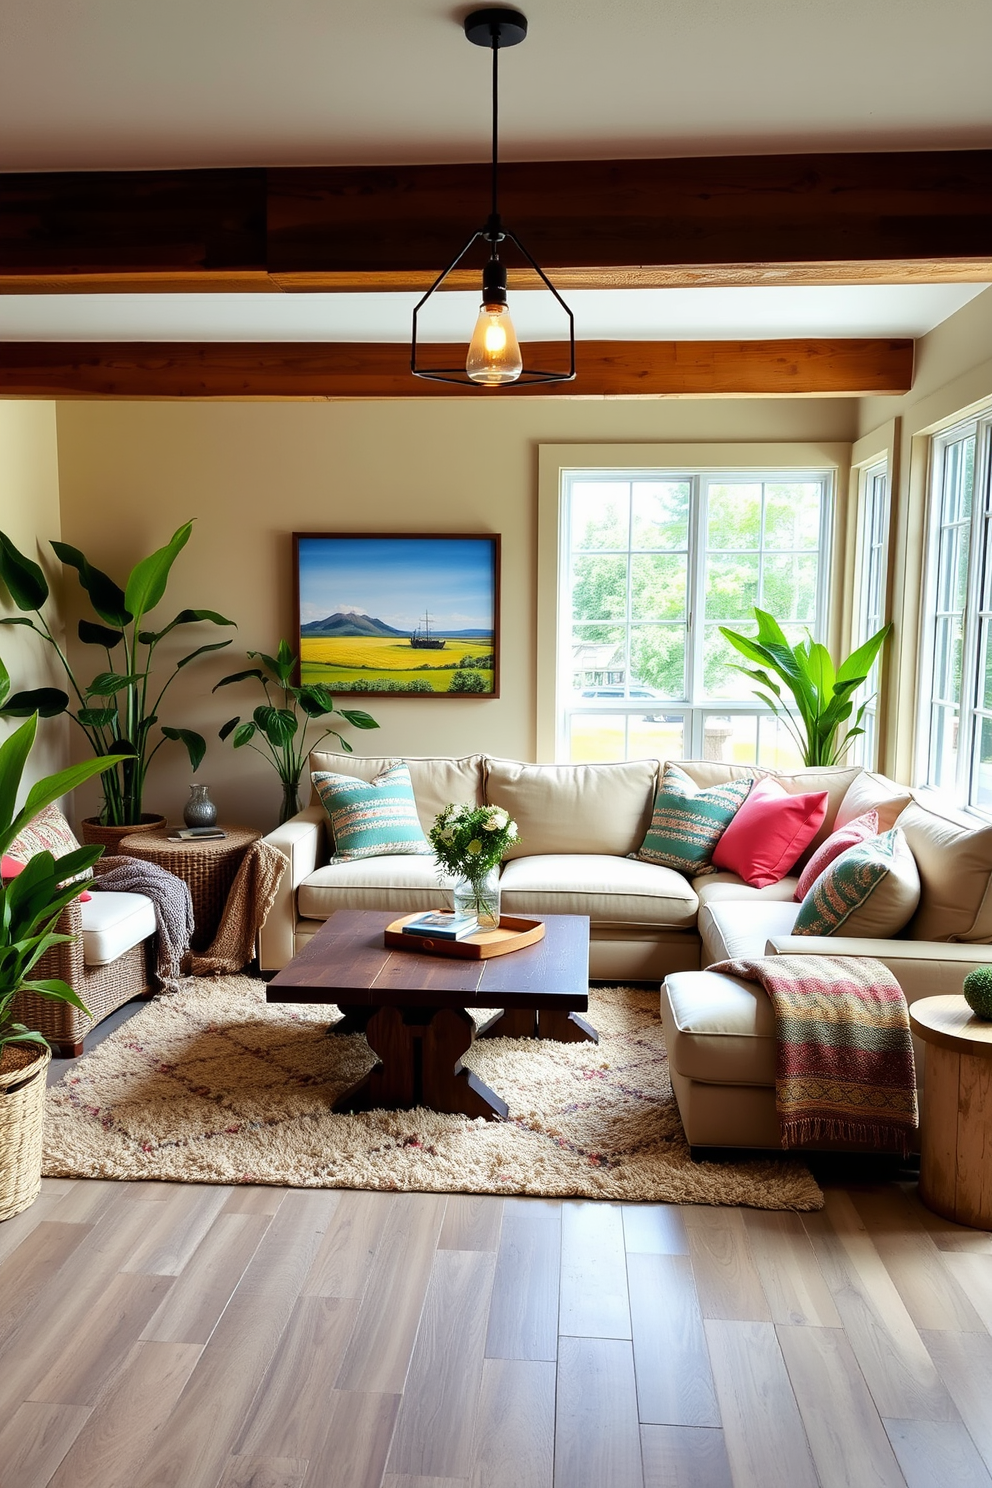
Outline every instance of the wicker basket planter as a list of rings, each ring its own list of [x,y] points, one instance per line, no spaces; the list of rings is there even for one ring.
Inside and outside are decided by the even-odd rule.
[[[24,1048],[8,1045],[0,1059],[0,1222],[27,1208],[39,1195],[41,1184],[43,1119],[47,1071],[52,1051],[35,1047]]]
[[[136,832],[144,832],[165,827],[167,818],[159,814],[143,813],[140,824],[128,825],[102,825],[97,818],[84,819],[81,823],[81,840],[86,845],[104,845],[106,856],[116,855],[122,838]]]

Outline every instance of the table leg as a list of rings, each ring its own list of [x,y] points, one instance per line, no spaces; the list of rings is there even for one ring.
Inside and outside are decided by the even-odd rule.
[[[351,1005],[339,1004],[339,1010],[342,1015],[341,1020],[327,1027],[327,1037],[333,1037],[365,1032],[369,1021],[376,1009],[367,1005]]]
[[[441,1112],[493,1119],[504,1119],[508,1109],[505,1103],[472,1072],[463,1068],[460,1059],[470,1046],[474,1035],[474,1024],[467,1012],[457,1009],[374,1007],[365,1030],[367,1041],[380,1060],[365,1079],[335,1102],[335,1111],[370,1109],[408,1109],[420,1104]]]
[[[563,1042],[579,1042],[590,1041],[598,1044],[599,1036],[596,1030],[578,1014],[543,1007],[538,1009],[538,1037]]]
[[[538,1036],[536,1009],[508,1009],[486,1024],[476,1036],[487,1038],[533,1038]]]

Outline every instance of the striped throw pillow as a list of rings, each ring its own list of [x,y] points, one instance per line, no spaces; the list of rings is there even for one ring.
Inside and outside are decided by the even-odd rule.
[[[687,874],[697,874],[709,867],[714,850],[722,834],[747,797],[753,783],[750,779],[741,779],[700,790],[685,773],[672,764],[666,764],[657,792],[650,826],[636,857],[643,861],[672,868]]]
[[[920,899],[920,880],[916,863],[901,829],[893,829],[849,848],[831,862],[815,881],[803,900],[791,933],[801,936],[832,936],[842,930],[846,937],[890,938],[903,929],[915,912]]]
[[[367,782],[354,777],[330,772],[313,772],[312,780],[330,820],[335,850],[328,862],[336,864],[389,855],[430,855],[431,850],[419,820],[408,765],[398,760]]]

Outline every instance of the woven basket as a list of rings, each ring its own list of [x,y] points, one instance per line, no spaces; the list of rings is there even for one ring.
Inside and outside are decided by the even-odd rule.
[[[43,1120],[47,1069],[52,1056],[50,1049],[8,1047],[2,1063],[15,1066],[0,1073],[0,1221],[5,1220],[27,1208],[38,1196],[41,1185]]]
[[[132,833],[143,832],[164,827],[166,823],[165,817],[160,815],[144,813],[141,823],[132,825],[103,825],[95,818],[84,819],[80,825],[80,834],[83,843],[87,845],[104,845],[106,857],[117,854],[121,840]]]

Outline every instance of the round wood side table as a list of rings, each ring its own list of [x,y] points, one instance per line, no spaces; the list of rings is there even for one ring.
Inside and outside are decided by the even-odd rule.
[[[960,1224],[992,1231],[992,1022],[976,1019],[962,995],[942,995],[915,1001],[909,1008],[912,1030],[927,1046],[921,1129],[920,1198],[933,1211]]]
[[[178,841],[169,841],[170,828],[132,833],[121,842],[118,852],[156,864],[184,880],[190,888],[195,926],[191,941],[192,950],[199,952],[206,950],[214,939],[234,879],[248,849],[262,834],[258,830],[241,827],[224,827],[226,838]]]

